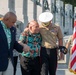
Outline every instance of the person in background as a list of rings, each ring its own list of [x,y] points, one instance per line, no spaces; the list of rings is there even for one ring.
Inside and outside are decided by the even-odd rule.
[[[66,47],[69,51],[70,56],[69,59],[68,69],[70,69],[70,61],[72,52],[72,48],[71,50],[73,44],[72,39],[72,34],[68,39],[68,41],[66,43]]]
[[[40,75],[40,56],[41,42],[42,41],[41,34],[39,32],[39,25],[36,21],[32,21],[30,22],[28,27],[24,29],[24,31],[21,35],[19,41],[23,43],[25,43],[30,47],[30,51],[25,53],[24,51],[22,54],[20,55],[22,55],[20,59],[21,69],[22,75]]]
[[[17,66],[18,56],[20,56],[20,52],[19,54],[14,48],[13,52],[14,62],[14,75],[16,75]],[[18,42],[21,32],[23,31],[20,31],[19,27],[18,29],[18,24],[16,25],[15,23],[16,33],[16,39]],[[29,23],[26,27],[26,31],[27,30]],[[24,31],[25,31],[25,30],[24,29]]]
[[[19,54],[14,48],[13,52],[14,64],[14,75],[16,75],[17,65],[17,63]],[[21,32],[18,27],[19,26],[15,24],[16,32],[16,41],[18,41],[20,36]]]
[[[3,17],[3,18],[0,22],[0,75],[13,75],[13,64],[14,66],[13,58],[13,50],[15,49],[19,52],[23,52],[24,51],[25,52],[30,50],[30,47],[26,45],[25,46],[21,46],[16,40],[16,30],[14,26],[15,23],[17,19],[17,16],[12,12],[7,12]]]
[[[57,49],[59,46],[63,46],[63,37],[62,32],[60,28],[60,26],[56,26],[56,25],[52,23],[53,15],[52,13],[48,12],[44,12],[39,15],[39,20],[41,23],[40,28],[40,32],[42,36],[42,45],[40,53],[41,63],[41,75],[48,75],[49,72],[49,75],[56,75],[57,63]],[[57,42],[58,39],[58,45],[56,44]]]
[[[66,48],[69,48],[70,50],[70,55],[71,53],[71,48],[73,43],[72,40],[72,35],[71,35],[66,43]]]

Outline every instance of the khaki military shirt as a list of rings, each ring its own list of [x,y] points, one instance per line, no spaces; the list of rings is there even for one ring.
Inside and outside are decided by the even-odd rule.
[[[57,26],[53,24],[52,25],[51,24],[49,28],[43,27],[45,26],[40,25],[40,32],[42,36],[42,47],[51,48],[56,48],[57,46],[56,42],[57,44],[57,39],[62,39],[63,37],[62,32],[59,26]]]

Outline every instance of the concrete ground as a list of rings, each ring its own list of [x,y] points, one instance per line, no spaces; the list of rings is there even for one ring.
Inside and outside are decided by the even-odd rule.
[[[59,64],[58,67],[56,75],[75,75],[73,73],[69,72],[69,71],[67,67],[67,65],[65,65]],[[20,64],[18,63],[17,67],[17,71],[16,75],[21,75]]]

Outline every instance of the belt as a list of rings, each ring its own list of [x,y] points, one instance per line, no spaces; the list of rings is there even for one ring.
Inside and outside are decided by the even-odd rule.
[[[28,57],[24,56],[25,58],[30,59],[35,59],[39,58],[39,56],[35,57]]]
[[[58,46],[49,47],[43,46],[41,46],[49,49],[59,48],[58,47]]]
[[[44,48],[54,50],[52,49],[57,49],[59,47],[50,48],[42,47]]]
[[[54,49],[59,47],[55,46],[53,47],[49,48],[51,49]]]

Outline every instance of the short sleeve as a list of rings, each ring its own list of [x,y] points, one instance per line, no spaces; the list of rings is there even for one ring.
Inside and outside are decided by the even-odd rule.
[[[20,35],[19,41],[23,42],[24,43],[25,43],[26,37],[22,35]]]
[[[58,39],[62,39],[63,37],[62,31],[61,30],[59,26],[58,25],[58,30],[57,35]]]

